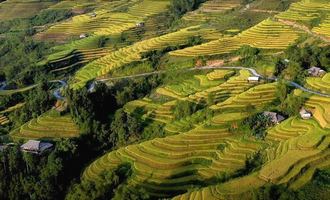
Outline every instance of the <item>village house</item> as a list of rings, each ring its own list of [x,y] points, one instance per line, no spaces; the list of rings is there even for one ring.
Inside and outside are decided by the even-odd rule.
[[[24,144],[20,147],[23,152],[26,152],[36,154],[41,154],[47,150],[48,150],[53,147],[53,144],[45,142],[43,142],[36,140],[30,140]]]
[[[312,67],[307,70],[309,75],[309,76],[316,77],[321,77],[325,75],[326,73],[326,71],[321,69],[321,68],[316,67]]]
[[[88,15],[91,17],[96,17],[97,16],[95,12],[93,12]]]
[[[299,113],[302,119],[310,119],[312,117],[312,113],[308,111],[304,108],[302,108]]]
[[[80,34],[79,38],[82,39],[88,37],[88,35],[84,33],[82,34]]]
[[[285,119],[283,116],[275,112],[271,112],[267,111],[263,113],[265,117],[266,116],[270,118],[272,123],[274,124],[278,124]]]
[[[138,22],[140,23],[136,23],[136,27],[140,28],[143,27],[144,27],[145,23],[143,22]]]
[[[248,82],[259,82],[260,81],[260,77],[256,76],[251,76],[253,77],[248,77]]]

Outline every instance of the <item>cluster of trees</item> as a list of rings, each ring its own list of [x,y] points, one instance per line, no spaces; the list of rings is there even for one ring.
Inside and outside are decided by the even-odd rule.
[[[319,67],[327,71],[330,71],[330,47],[326,46],[327,47],[320,47],[316,45],[308,45],[301,47],[294,45],[288,48],[285,52],[286,61],[280,58],[276,59],[275,64],[275,71],[274,75],[285,79],[294,81],[301,84],[304,84],[307,74],[306,70],[311,67],[316,66],[314,67]]]
[[[46,55],[50,46],[50,45],[43,42],[38,42],[28,37],[25,37],[25,34],[12,34],[5,37],[7,38],[0,39],[0,69],[5,75],[6,80],[10,80],[10,82],[18,86],[23,86],[32,84],[40,80],[42,76],[46,76],[40,67],[36,67],[36,63]]]
[[[49,23],[53,23],[73,16],[70,10],[62,9],[48,9],[40,12],[39,14],[28,19],[15,19],[8,21],[4,21],[0,22],[0,34],[4,34],[4,37],[0,37],[0,69],[1,79],[5,79],[20,87],[20,86],[29,85],[41,79],[41,77],[49,76],[43,68],[39,66],[36,66],[38,62],[44,58],[49,53],[49,49],[55,44],[34,40],[30,37],[35,34],[36,30],[34,26],[41,26]]]
[[[95,87],[95,91],[91,93],[85,88],[78,90],[68,90],[66,95],[68,99],[70,112],[76,122],[79,126],[82,133],[88,135],[93,138],[95,151],[101,151],[122,146],[145,138],[150,138],[163,135],[162,127],[155,125],[141,119],[142,112],[138,109],[131,113],[125,112],[121,107],[128,102],[138,98],[142,98],[161,83],[161,78],[157,75],[151,77],[119,81],[110,87],[102,83],[97,83]]]
[[[237,54],[241,57],[240,59],[240,63],[244,66],[248,67],[252,67],[259,59],[260,61],[261,54],[259,53],[261,53],[260,49],[252,47],[248,45],[243,45],[237,52]]]
[[[22,102],[26,103],[20,108],[14,111],[9,114],[9,118],[11,123],[5,127],[0,126],[0,132],[4,134],[8,134],[8,130],[11,129],[16,128],[20,126],[28,121],[32,118],[36,118],[36,117],[50,109],[54,105],[55,99],[49,90],[50,90],[51,85],[45,81],[39,83],[36,87],[30,91],[25,92],[21,93],[16,93],[11,95],[1,96],[0,99],[0,110],[4,110],[4,109]]]
[[[0,166],[0,177],[1,181],[0,188],[0,195],[1,199],[63,199],[66,190],[72,176],[77,174],[76,169],[75,158],[77,151],[77,143],[67,140],[63,140],[58,142],[54,150],[49,155],[39,156],[33,155],[21,152],[19,146],[9,147],[0,152],[1,163]]]
[[[174,108],[173,113],[175,119],[181,119],[185,117],[189,116],[196,112],[196,111],[200,109],[200,105],[197,104],[189,101],[185,101],[181,100],[183,101],[178,101]]]
[[[253,191],[253,199],[256,200],[325,200],[329,199],[330,192],[330,188],[329,169],[327,170],[317,170],[311,182],[307,184],[298,190],[292,190],[284,185],[280,185],[268,184],[260,188]]]
[[[264,139],[266,135],[266,131],[268,127],[272,126],[273,124],[269,116],[265,115],[262,113],[257,113],[243,120],[239,126],[242,130],[247,129],[246,132],[250,134],[251,134],[257,138],[262,139]]]
[[[158,50],[152,50],[147,52],[143,52],[141,55],[142,58],[148,60],[153,68],[154,69],[159,69],[159,67],[161,63],[161,58],[167,53],[175,50],[182,49],[188,47],[194,46],[200,44],[204,41],[202,37],[200,36],[192,36],[186,39],[188,40],[184,43],[185,44],[174,46],[168,46],[162,49]]]
[[[170,13],[173,18],[176,19],[180,18],[183,15],[187,12],[197,9],[201,3],[205,2],[205,0],[173,0],[171,3],[170,9]]]
[[[46,24],[53,23],[64,20],[65,19],[69,18],[74,14],[68,9],[45,9],[47,10],[42,10],[39,14],[35,16],[30,19],[30,22],[32,26],[41,26]]]
[[[277,85],[276,91],[276,95],[277,99],[274,103],[279,105],[278,107],[281,112],[288,116],[293,116],[298,115],[301,108],[306,100],[306,98],[302,96],[294,94],[294,88],[290,87],[286,81],[282,79],[280,79]]]

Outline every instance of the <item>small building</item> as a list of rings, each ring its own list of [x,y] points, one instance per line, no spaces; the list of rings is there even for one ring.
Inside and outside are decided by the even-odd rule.
[[[140,28],[145,26],[145,23],[143,22],[138,22],[140,23],[136,23],[136,27]]]
[[[253,77],[248,77],[248,82],[259,82],[260,81],[260,77],[256,76],[251,76]]]
[[[265,115],[263,116],[267,116],[272,120],[270,121],[274,124],[278,124],[285,119],[283,116],[275,112],[269,112],[267,111],[263,113]]]
[[[307,70],[309,75],[315,77],[321,77],[325,75],[326,73],[326,71],[321,69],[322,68],[316,67],[312,67]]]
[[[89,14],[89,16],[94,18],[95,17],[98,15],[94,12],[93,12]]]
[[[79,38],[81,39],[89,37],[88,36],[88,35],[84,33],[82,34],[80,34]]]
[[[36,154],[41,154],[47,150],[48,150],[53,147],[53,144],[45,142],[43,142],[36,140],[29,140],[28,142],[24,144],[20,147],[23,152],[26,152]]]
[[[284,59],[284,62],[289,63],[291,61],[288,59]]]
[[[304,108],[302,108],[299,113],[302,119],[310,119],[312,117],[312,113],[308,111]]]

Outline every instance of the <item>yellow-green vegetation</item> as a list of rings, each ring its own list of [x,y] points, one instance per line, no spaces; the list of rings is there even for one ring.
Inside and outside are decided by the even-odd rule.
[[[156,92],[161,95],[171,97],[176,99],[185,100],[201,103],[205,102],[209,98],[210,94],[215,101],[235,95],[240,93],[244,91],[254,84],[246,81],[250,74],[248,70],[241,70],[237,76],[230,77],[235,71],[221,70],[217,70],[206,75],[209,81],[213,81],[214,79],[218,80],[223,80],[225,77],[230,79],[224,82],[220,81],[218,85],[202,89],[199,89],[188,92],[188,94],[182,92],[186,92],[186,90],[183,86],[188,85],[183,82],[181,88],[181,92],[177,92],[169,87],[163,87],[157,88]],[[180,84],[176,85],[179,86]],[[192,86],[185,86],[190,87]]]
[[[89,13],[73,17],[71,20],[57,24],[49,29],[45,32],[40,34],[39,37],[46,39],[66,40],[71,37],[78,38],[80,34],[106,35],[110,35],[119,34],[124,31],[135,27],[137,23],[145,21],[147,17],[160,13],[165,11],[170,1],[166,0],[144,0],[142,1],[134,0],[132,1],[124,1],[120,2],[116,1],[107,3],[103,6],[101,6],[92,13]],[[121,12],[120,13],[121,9],[128,8],[127,12]]]
[[[17,93],[28,91],[36,87],[37,85],[38,84],[34,85],[33,85],[22,88],[9,90],[0,90],[0,96],[11,95]]]
[[[117,51],[112,52],[106,56],[103,57],[92,62],[77,72],[75,76],[76,82],[73,86],[73,88],[78,88],[84,85],[87,81],[97,77],[106,75],[111,71],[124,65],[141,59],[141,54],[152,50],[161,49],[170,46],[174,46],[186,43],[189,37],[199,35],[203,37],[207,37],[208,35],[217,34],[217,33],[214,29],[204,28],[198,26],[194,27],[191,27],[179,30],[179,31],[171,33],[158,37],[138,42],[130,46],[122,48]]]
[[[292,3],[289,9],[288,10],[277,15],[276,14],[276,18],[288,20],[292,20],[304,22],[312,21],[313,20],[322,17],[323,13],[329,12],[330,10],[330,3],[326,1],[320,0],[303,0],[296,3]]]
[[[203,91],[208,88],[217,86],[218,85],[224,82],[224,77],[228,72],[227,73],[223,73],[224,76],[220,78],[221,73],[217,75],[219,75],[217,79],[218,80],[210,80],[207,75],[196,75],[189,79],[179,83],[175,84],[166,85],[166,86],[157,90],[158,93],[161,94],[175,98],[180,97],[180,99],[184,97],[186,97],[197,92],[199,92]]]
[[[330,37],[330,15],[328,16],[327,17],[327,18],[320,22],[319,26],[313,28],[312,31],[319,34],[329,37]],[[330,5],[329,6],[330,8]]]
[[[52,110],[43,114],[35,119],[33,119],[12,132],[10,134],[11,137],[16,140],[19,139],[55,139],[64,138],[75,137],[79,135],[79,129],[73,121],[70,115],[64,115],[62,116],[54,110]]]
[[[207,74],[207,78],[210,80],[216,80],[225,78],[233,74],[233,71],[227,70],[215,70],[212,72]]]
[[[277,22],[271,19],[267,19],[253,27],[241,33],[236,36],[230,37],[226,37],[206,43],[192,47],[189,47],[184,49],[171,52],[170,55],[177,56],[193,56],[214,55],[225,54],[230,53],[244,45],[249,45],[258,48],[263,49],[282,50],[286,48],[296,41],[299,37],[300,32],[291,28],[291,27],[280,22]]]
[[[2,114],[0,114],[0,125],[5,125],[9,123],[9,119],[5,116]]]
[[[225,199],[229,197],[235,197],[235,195],[239,195],[242,193],[247,192],[262,186],[266,183],[264,180],[260,179],[256,173],[253,173],[253,174],[232,180],[228,182],[214,186],[206,187],[202,189],[185,193],[185,194],[174,197],[173,200],[191,199],[200,200],[212,200]]]
[[[312,111],[313,115],[313,116],[318,122],[322,128],[330,128],[330,98],[316,96],[312,96],[307,100],[306,105]]]
[[[191,22],[197,22],[201,23],[212,20],[216,20],[218,16],[218,15],[222,14],[226,11],[234,9],[241,6],[241,1],[239,0],[222,0],[221,3],[217,0],[209,0],[211,1],[207,1],[200,6],[196,11],[192,12],[188,12],[183,18],[184,21]]]
[[[0,4],[0,21],[6,20],[10,20],[16,18],[26,18],[31,17],[39,12],[39,11],[48,7],[55,4],[54,2],[48,1],[41,2],[37,0],[7,0],[1,3]]]
[[[330,73],[328,73],[322,77],[308,77],[306,80],[307,86],[311,88],[319,91],[325,93],[330,93]]]
[[[163,123],[167,123],[171,121],[174,118],[172,113],[172,109],[176,102],[174,101],[170,101],[160,104],[162,103],[156,103],[151,100],[151,99],[144,97],[146,98],[144,98],[140,100],[135,100],[128,103],[124,106],[125,110],[128,112],[132,112],[137,109],[142,109],[146,112],[145,113],[142,117],[150,119]]]
[[[88,167],[84,173],[83,178],[90,180],[98,180],[100,173],[104,170],[111,170],[123,162],[127,161],[132,163],[135,174],[132,181],[142,185],[152,196],[164,197],[187,190],[193,182],[206,180],[213,177],[219,176],[224,173],[230,173],[243,167],[247,156],[252,154],[260,148],[260,144],[251,140],[243,139],[236,139],[233,137],[228,137],[228,133],[224,130],[219,129],[208,133],[197,128],[186,133],[168,137],[161,139],[156,139],[136,145],[132,145],[109,153],[97,160]],[[216,148],[223,143],[225,149],[221,150]]]
[[[270,182],[276,184],[288,184],[289,187],[293,189],[298,189],[307,183],[311,180],[316,169],[321,169],[329,165],[330,152],[328,148],[330,139],[328,129],[322,129],[318,123],[314,120],[304,120],[296,118],[290,118],[269,130],[266,142],[270,139],[270,141],[278,140],[280,143],[272,142],[274,146],[267,149],[268,161],[259,171],[250,175],[235,179],[225,183],[207,187],[200,190],[189,192],[174,198],[175,199],[189,199],[194,197],[194,199],[221,199],[227,197],[234,197],[254,189],[256,189]]]
[[[213,100],[216,102],[224,98],[227,98],[238,94],[253,86],[254,84],[247,81],[248,77],[250,76],[250,72],[246,70],[241,70],[237,76],[230,77],[227,81],[221,84],[196,93],[189,96],[188,95],[188,99],[189,101],[198,102],[202,102],[207,100],[209,96],[212,96]],[[207,77],[214,76],[214,72],[211,72]]]
[[[11,112],[22,107],[22,106],[26,104],[24,103],[19,103],[6,109],[2,111],[0,111],[0,114],[10,113]]]
[[[210,108],[215,110],[234,109],[240,109],[245,108],[249,106],[253,106],[253,109],[257,109],[260,108],[275,99],[275,91],[276,83],[271,83],[269,84],[264,84],[253,87],[250,89],[226,100],[210,107]]]

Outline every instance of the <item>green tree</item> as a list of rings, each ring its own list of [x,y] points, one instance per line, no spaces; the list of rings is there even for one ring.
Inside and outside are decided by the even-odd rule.
[[[282,106],[282,112],[290,116],[294,116],[299,114],[299,112],[305,101],[305,98],[300,96],[297,96],[292,93],[288,95],[284,102]]]

